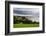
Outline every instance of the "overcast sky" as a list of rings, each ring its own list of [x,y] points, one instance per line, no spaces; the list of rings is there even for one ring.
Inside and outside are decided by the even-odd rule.
[[[39,16],[39,9],[37,8],[14,8],[13,11],[14,14],[19,15],[30,15],[35,16]]]

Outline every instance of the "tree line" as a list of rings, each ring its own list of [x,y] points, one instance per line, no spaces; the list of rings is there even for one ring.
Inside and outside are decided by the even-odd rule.
[[[27,19],[28,18],[17,16],[12,17],[14,18],[14,24],[39,24],[39,22],[34,21],[33,23],[32,21]]]

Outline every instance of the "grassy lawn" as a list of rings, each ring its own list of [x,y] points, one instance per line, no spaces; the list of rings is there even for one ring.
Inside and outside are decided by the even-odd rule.
[[[19,28],[30,27],[39,27],[39,24],[14,24],[14,26],[13,24],[14,28]]]

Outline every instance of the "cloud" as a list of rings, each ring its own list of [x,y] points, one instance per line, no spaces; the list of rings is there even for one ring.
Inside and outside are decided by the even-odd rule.
[[[39,16],[39,9],[37,8],[14,8],[13,11],[14,15],[15,14],[27,15]]]

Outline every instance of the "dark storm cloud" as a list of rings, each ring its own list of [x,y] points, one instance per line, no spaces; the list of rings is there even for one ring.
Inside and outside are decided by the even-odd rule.
[[[34,9],[36,8],[32,9],[34,8],[17,8],[15,9],[14,7],[13,12],[14,14],[18,14],[25,15],[30,15],[39,16],[39,9]]]

